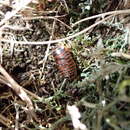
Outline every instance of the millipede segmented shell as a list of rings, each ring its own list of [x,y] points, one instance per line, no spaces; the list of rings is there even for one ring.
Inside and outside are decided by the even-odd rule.
[[[58,46],[58,47],[54,49],[53,55],[56,63],[60,72],[61,72],[61,75],[65,78],[66,78],[72,81],[73,80],[77,77],[77,68],[75,62],[69,49],[63,46]]]

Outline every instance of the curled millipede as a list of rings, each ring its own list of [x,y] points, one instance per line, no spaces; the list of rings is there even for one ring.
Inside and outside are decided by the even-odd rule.
[[[72,81],[73,80],[77,77],[77,70],[76,65],[72,57],[71,53],[69,49],[63,46],[60,46],[56,47],[53,53],[54,58],[59,70],[60,71],[62,76],[65,78],[66,78]]]

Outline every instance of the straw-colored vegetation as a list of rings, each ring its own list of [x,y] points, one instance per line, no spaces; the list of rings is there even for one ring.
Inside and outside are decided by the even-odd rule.
[[[130,15],[130,0],[0,0],[0,127],[4,129],[27,130],[73,130],[130,130],[130,70]],[[59,73],[58,66],[53,56],[56,46],[64,46],[70,50],[77,67],[77,76],[73,81],[69,80]],[[62,61],[67,62],[65,58]]]

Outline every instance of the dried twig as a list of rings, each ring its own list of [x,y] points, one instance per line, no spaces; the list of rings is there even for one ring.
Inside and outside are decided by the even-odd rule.
[[[49,43],[47,47],[47,49],[45,55],[43,64],[42,71],[43,72],[45,65],[49,54],[50,46],[51,48],[51,43]],[[53,39],[55,30],[56,20],[55,18],[53,22],[52,29],[50,39],[50,41]],[[59,6],[58,10],[62,7],[60,6]],[[57,12],[58,14],[58,11]],[[57,15],[57,14],[56,13],[56,15]]]
[[[112,11],[100,14],[88,17],[80,20],[76,22],[71,26],[73,27],[77,26],[76,25],[88,20],[89,20],[101,17],[102,18],[104,18],[106,16],[115,14],[116,15],[121,14],[125,14],[130,13],[130,9],[126,9],[128,10],[122,10]]]
[[[103,16],[102,17],[109,15],[111,15],[107,17],[102,19],[102,20],[99,21],[86,28],[79,32],[75,34],[61,39],[53,40],[39,42],[33,41],[35,42],[25,41],[27,42],[23,41],[14,41],[15,44],[27,44],[32,45],[30,44],[35,45],[42,45],[55,43],[62,42],[66,40],[68,40],[76,37],[82,34],[83,34],[88,31],[100,24],[104,22],[104,21],[109,19],[114,16],[121,14],[128,14],[130,11],[130,9],[125,10],[113,11],[97,15],[93,16],[87,18],[77,22],[78,23],[73,24],[73,26],[74,26],[80,23],[81,22],[91,19],[99,17]],[[8,39],[1,38],[0,40],[4,42],[6,42],[10,43],[10,40],[6,40]]]
[[[24,88],[23,89],[24,91],[33,98],[41,101],[43,99],[30,91]],[[0,75],[0,83],[6,84],[7,86],[11,87],[11,86],[7,79],[4,77]]]
[[[22,1],[18,1],[19,5],[20,6],[16,5],[16,9],[11,11],[12,12],[8,12],[5,14],[5,18],[1,20],[3,21],[0,22],[0,26],[2,26],[4,24],[14,16],[22,9],[26,7],[24,6],[26,6],[33,0],[20,0]],[[16,0],[16,2],[17,2],[17,1]]]
[[[26,41],[27,42],[23,41],[14,41],[15,44],[24,44],[28,45],[26,44],[31,45],[43,45],[56,43],[65,41],[76,37],[80,35],[85,33],[98,25],[104,22],[104,21],[109,19],[115,15],[110,15],[112,16],[109,16],[101,20],[94,24],[93,24],[90,26],[75,34],[61,39],[47,41],[37,42],[36,41],[32,42]],[[10,43],[10,40],[5,39],[1,38],[0,40],[4,42],[6,42]]]
[[[12,88],[21,99],[25,102],[26,102],[29,114],[30,114],[32,118],[33,118],[37,121],[38,121],[36,115],[34,111],[33,103],[32,102],[22,87],[15,81],[14,80],[6,71],[0,64],[0,71],[3,76],[4,76],[3,79],[1,75],[0,80],[0,82],[7,84],[10,88]],[[6,80],[4,80],[5,77]],[[5,82],[8,81],[7,83]]]
[[[4,116],[0,114],[0,122],[5,125],[5,126],[9,128],[11,123],[12,123],[12,121],[8,119]]]

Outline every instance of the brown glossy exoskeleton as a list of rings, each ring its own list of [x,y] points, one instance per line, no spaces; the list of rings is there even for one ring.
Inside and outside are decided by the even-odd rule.
[[[59,46],[55,48],[53,52],[53,54],[54,58],[59,70],[61,73],[62,76],[63,74],[63,77],[69,79],[70,81],[74,80],[77,76],[77,69],[76,64],[72,56],[71,51],[67,48],[63,46]]]

